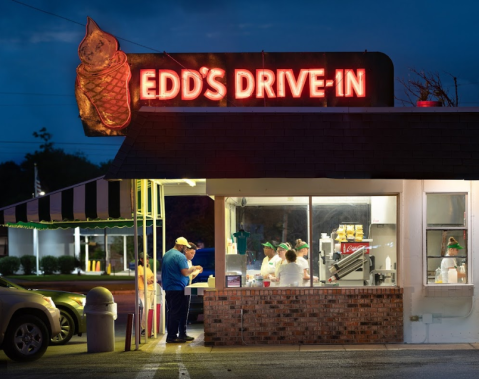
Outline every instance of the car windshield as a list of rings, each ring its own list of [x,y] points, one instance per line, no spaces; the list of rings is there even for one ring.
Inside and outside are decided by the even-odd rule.
[[[4,278],[1,278],[0,276],[0,287],[9,288],[24,289],[22,290],[26,289],[22,287],[9,281]]]

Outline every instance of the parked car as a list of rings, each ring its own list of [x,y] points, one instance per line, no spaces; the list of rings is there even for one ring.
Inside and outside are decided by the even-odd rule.
[[[44,354],[49,344],[52,335],[56,335],[61,332],[60,321],[60,312],[53,302],[52,299],[39,293],[16,288],[8,285],[3,280],[0,284],[0,348],[3,349],[6,355],[13,360],[22,362],[31,361],[38,359]]]
[[[193,265],[199,265],[203,267],[203,272],[199,274],[193,281],[193,283],[203,282],[207,282],[210,275],[215,275],[215,248],[204,248],[197,250],[195,256],[192,261]],[[188,319],[191,322],[198,321],[198,316],[204,313],[203,304],[203,296],[191,295],[190,308]]]
[[[53,335],[50,342],[51,345],[63,345],[69,342],[72,337],[76,334],[80,336],[86,331],[86,317],[82,314],[86,299],[85,295],[78,293],[50,290],[34,289],[30,290],[51,298],[60,312],[60,319],[61,329],[60,333]],[[4,277],[0,277],[0,286],[26,290],[25,288],[8,280]]]

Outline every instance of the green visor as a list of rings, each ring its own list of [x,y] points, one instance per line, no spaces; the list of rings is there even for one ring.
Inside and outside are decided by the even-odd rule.
[[[309,248],[309,245],[306,243],[304,243],[304,244],[300,246],[295,248],[296,251],[298,251],[304,248]]]
[[[450,245],[447,246],[448,250],[450,248],[461,249],[465,249],[458,243]]]
[[[284,243],[282,243],[278,245],[277,248],[280,248],[288,250],[291,249]]]
[[[264,247],[270,248],[274,250],[276,250],[276,249],[270,242],[267,242],[262,244]]]

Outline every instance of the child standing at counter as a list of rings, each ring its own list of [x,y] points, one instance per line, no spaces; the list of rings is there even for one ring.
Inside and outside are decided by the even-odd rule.
[[[277,277],[279,280],[279,287],[295,286],[299,286],[303,279],[303,269],[295,262],[297,259],[296,252],[290,248],[285,254],[287,264],[278,265],[278,272]]]

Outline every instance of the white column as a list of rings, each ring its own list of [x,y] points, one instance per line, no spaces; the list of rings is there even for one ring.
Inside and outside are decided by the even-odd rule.
[[[127,256],[127,237],[125,234],[123,237],[123,243],[124,267],[124,271],[127,271],[128,267]]]
[[[79,261],[80,257],[80,228],[78,227],[76,227],[74,231],[74,257],[78,259]]]
[[[33,248],[34,254],[36,258],[36,275],[39,276],[40,274],[39,255],[39,248],[38,235],[38,231],[37,229],[33,229]]]
[[[157,335],[157,295],[156,291],[157,287],[157,281],[156,277],[157,271],[157,241],[156,220],[158,215],[157,208],[158,210],[157,197],[157,191],[158,187],[157,184],[152,181],[151,184],[152,188],[151,193],[152,215],[153,223],[152,227],[153,239],[153,272],[155,276],[154,292],[153,301],[153,334],[156,339]]]
[[[137,265],[139,257],[138,246],[138,219],[137,214],[138,210],[137,207],[138,195],[137,180],[133,179],[131,188],[133,192],[133,204],[134,226],[134,241],[135,263],[135,314],[134,318],[135,334],[135,350],[139,350],[140,323],[138,322],[139,318],[139,303],[138,274]]]
[[[166,218],[164,193],[164,185],[159,185],[160,193],[160,207],[162,227],[162,258],[165,254],[166,250]],[[160,328],[160,333],[165,335],[166,319],[166,310],[165,291],[162,291],[162,305],[161,309]]]
[[[89,271],[89,244],[88,236],[85,236],[85,272],[88,271]]]
[[[148,180],[144,179],[142,181],[142,189],[141,200],[143,227],[143,256],[144,272],[146,272],[147,263],[146,262],[148,258],[147,253],[147,227],[148,199]],[[145,292],[144,300],[143,309],[145,320],[145,341],[147,342],[149,337],[148,328],[148,312],[150,305],[148,299],[148,294],[147,275],[143,275],[144,283],[144,294]]]
[[[215,278],[216,276],[215,286],[217,291],[222,291],[225,287],[225,269],[226,239],[225,210],[225,197],[221,196],[215,196],[214,213],[215,211]]]

